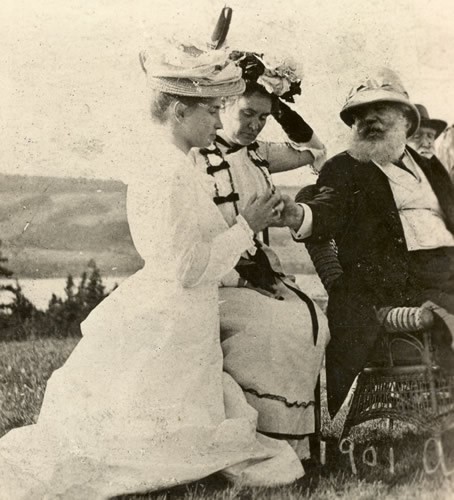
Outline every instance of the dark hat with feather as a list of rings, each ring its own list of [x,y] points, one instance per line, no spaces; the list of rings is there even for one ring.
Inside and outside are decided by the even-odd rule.
[[[254,82],[260,85],[270,94],[272,94],[288,102],[294,102],[294,95],[301,95],[301,78],[296,75],[296,64],[287,60],[279,64],[274,66],[264,59],[264,55],[255,52],[233,51],[230,55],[230,59],[234,61],[242,70],[242,77],[246,82]]]

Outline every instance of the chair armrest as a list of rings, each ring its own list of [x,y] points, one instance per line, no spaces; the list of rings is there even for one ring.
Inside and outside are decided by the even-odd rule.
[[[433,326],[434,320],[434,316],[431,310],[421,307],[399,307],[391,308],[388,307],[377,310],[377,315],[378,321],[388,333],[407,332],[415,332],[429,329]],[[329,294],[331,288],[333,284],[343,273],[337,254],[337,248],[335,242],[333,240],[321,243],[306,243],[306,247],[313,263],[317,273],[321,280],[324,287]]]
[[[377,311],[377,317],[380,323],[384,328],[386,332],[392,333],[403,332],[413,332],[426,330],[432,328],[434,321],[434,314],[428,309],[420,307],[396,307],[394,308],[382,308]]]
[[[321,243],[306,243],[306,247],[313,263],[316,271],[324,287],[329,294],[331,288],[336,279],[344,273],[338,259],[337,252],[337,248],[334,241],[332,240]]]

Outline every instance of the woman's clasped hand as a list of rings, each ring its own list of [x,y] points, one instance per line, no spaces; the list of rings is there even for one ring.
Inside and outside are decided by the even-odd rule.
[[[280,191],[276,190],[273,192],[270,190],[259,196],[255,193],[251,196],[241,214],[247,222],[249,226],[254,233],[257,233],[278,222],[281,216],[281,212],[284,207],[284,203]]]

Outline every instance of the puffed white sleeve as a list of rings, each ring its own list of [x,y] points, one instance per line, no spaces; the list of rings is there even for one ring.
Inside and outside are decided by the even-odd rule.
[[[213,210],[213,220],[219,219],[218,208],[208,199],[202,208],[199,203],[200,193],[191,174],[191,165],[184,165],[188,172],[169,172],[164,181],[155,178],[153,186],[136,186],[135,191],[131,193],[131,207],[132,217],[135,221],[130,220],[131,233],[137,249],[145,261],[145,266],[152,266],[158,275],[160,270],[171,279],[175,279],[185,287],[192,287],[205,282],[218,282],[234,268],[243,252],[254,248],[253,233],[243,217],[238,216],[236,223],[230,228],[225,224],[220,231],[209,226],[210,215],[202,210]]]
[[[234,268],[242,253],[254,246],[253,233],[244,218],[238,215],[236,223],[230,229],[227,225],[217,234],[207,231],[207,227],[202,231],[201,225],[207,220],[207,213],[202,218],[200,210],[206,210],[207,206],[200,207],[192,190],[185,181],[176,187],[174,200],[178,199],[178,203],[172,204],[171,218],[174,222],[173,229],[173,248],[178,263],[177,276],[184,287],[192,287],[204,282],[218,282]],[[219,218],[218,209],[211,201],[207,208],[212,209],[214,219]]]
[[[306,143],[299,143],[289,140],[286,142],[279,142],[259,141],[259,152],[269,163],[269,169],[271,173],[283,172],[304,166],[311,165],[314,170],[318,172],[326,159],[326,150],[324,146],[318,143],[319,141],[314,138],[314,145],[310,142]]]

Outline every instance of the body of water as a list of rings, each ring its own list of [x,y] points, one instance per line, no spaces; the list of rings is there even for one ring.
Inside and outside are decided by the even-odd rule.
[[[65,297],[64,289],[66,285],[66,278],[50,278],[48,279],[19,279],[19,283],[22,288],[23,294],[39,309],[46,310],[53,293],[59,297]],[[313,274],[296,275],[297,282],[304,292],[310,296],[320,304],[324,304],[326,300],[326,293],[317,275]],[[107,277],[102,279],[107,291],[111,291],[116,284],[120,284],[126,277]],[[12,298],[12,293],[0,290],[0,303],[9,303]],[[0,284],[15,284],[15,280],[9,280],[1,279]],[[76,287],[80,281],[76,279]]]
[[[24,295],[39,309],[43,310],[47,309],[50,300],[53,294],[59,297],[65,297],[66,278],[31,279],[18,279]],[[120,284],[126,277],[103,277],[103,283],[106,288],[106,291],[110,291],[114,288],[116,284]],[[1,290],[0,293],[0,303],[8,304],[12,298],[11,292]],[[16,280],[11,280],[1,279],[0,284],[15,284]],[[77,289],[80,280],[76,279],[75,284]]]

